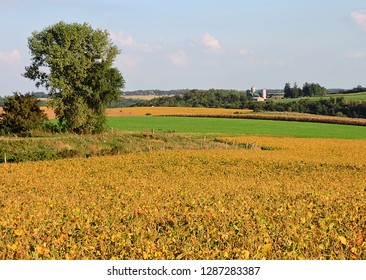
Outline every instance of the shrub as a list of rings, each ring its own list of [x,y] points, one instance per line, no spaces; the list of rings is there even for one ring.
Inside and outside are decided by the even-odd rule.
[[[39,107],[37,98],[32,96],[28,93],[24,95],[17,92],[11,97],[7,97],[4,102],[4,112],[1,116],[0,123],[0,129],[3,133],[8,134],[15,134],[25,136],[29,135],[32,130],[43,129],[47,118],[45,114]]]

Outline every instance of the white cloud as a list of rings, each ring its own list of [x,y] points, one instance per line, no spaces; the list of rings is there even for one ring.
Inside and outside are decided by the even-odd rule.
[[[9,0],[0,0],[0,7],[8,7],[11,3],[11,1]]]
[[[355,51],[357,52],[348,53],[346,56],[347,58],[358,59],[364,59],[366,57],[366,53],[361,51]]]
[[[173,53],[169,54],[168,57],[171,62],[175,65],[180,66],[182,67],[187,66],[187,55],[185,51],[184,50],[180,50],[180,51]]]
[[[221,47],[219,41],[210,34],[208,33],[206,33],[202,36],[201,43],[211,51],[215,53],[219,53],[221,49]]]
[[[242,55],[249,55],[253,54],[253,51],[251,49],[245,48],[240,48],[239,50],[239,54]]]
[[[118,62],[117,63],[119,67],[123,70],[131,71],[135,71],[140,64],[141,63],[142,63],[144,59],[142,57],[134,55],[122,55]]]
[[[19,2],[21,1],[7,0],[0,0],[0,7],[5,7],[3,8],[10,7],[13,5],[18,3]]]
[[[351,13],[351,16],[354,21],[362,28],[366,31],[366,10],[362,10],[364,11],[355,11]]]
[[[161,50],[162,48],[162,46],[160,44],[156,43],[148,43],[144,42],[146,43],[137,43],[133,45],[136,50],[147,53],[151,53],[155,51]]]
[[[125,37],[123,33],[124,32],[117,32],[119,33],[111,32],[110,31],[110,35],[111,39],[122,46],[132,46],[134,42],[133,38],[131,36]]]
[[[21,55],[19,51],[17,49],[7,52],[1,52],[0,50],[0,63],[4,63],[8,65],[14,66],[19,64],[21,59]]]
[[[114,32],[110,32],[110,37],[114,42],[122,47],[130,48],[131,49],[142,52],[149,53],[153,52],[157,50],[161,50],[162,46],[158,43],[149,43],[145,42],[141,43],[137,42],[130,36],[125,36],[123,32],[117,32],[119,33]]]

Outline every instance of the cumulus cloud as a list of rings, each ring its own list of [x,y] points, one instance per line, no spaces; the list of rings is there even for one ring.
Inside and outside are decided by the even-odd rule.
[[[123,70],[132,71],[133,71],[137,70],[139,66],[143,61],[144,60],[143,57],[134,55],[122,55],[122,56],[117,63]]]
[[[169,54],[168,57],[171,62],[175,65],[180,66],[182,67],[187,66],[187,55],[185,51],[184,50],[180,50],[180,51],[173,53]]]
[[[205,33],[202,37],[201,39],[201,43],[211,51],[215,53],[219,53],[221,49],[221,46],[219,41],[210,34],[209,33]]]
[[[7,52],[1,52],[0,50],[0,63],[4,63],[8,65],[14,66],[19,64],[21,59],[21,55],[19,51],[17,49]]]
[[[0,7],[5,8],[9,8],[22,3],[23,2],[25,1],[23,0],[0,0]]]
[[[362,10],[364,11],[355,11],[351,13],[351,16],[354,21],[362,28],[366,31],[366,10]]]
[[[251,49],[245,48],[240,48],[239,50],[239,54],[242,55],[246,56],[249,55],[253,54],[253,51]]]
[[[150,53],[162,49],[162,47],[159,43],[135,42],[135,40],[130,36],[125,36],[123,32],[110,32],[110,37],[114,42],[122,47],[130,48],[130,49],[141,52]]]
[[[366,57],[366,53],[362,51],[355,51],[357,52],[348,53],[346,56],[346,57],[354,59],[364,59]]]
[[[117,33],[113,32],[110,32],[110,38],[115,42],[121,45],[122,46],[132,46],[134,42],[133,38],[130,36],[125,37],[122,31]]]

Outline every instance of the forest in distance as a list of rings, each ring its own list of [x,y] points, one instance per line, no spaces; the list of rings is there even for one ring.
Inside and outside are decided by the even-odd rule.
[[[210,90],[193,90],[182,95],[177,95],[166,97],[161,97],[148,100],[139,100],[135,106],[142,107],[160,106],[169,107],[199,107],[216,108],[239,109],[250,109],[256,111],[265,111],[292,112],[307,113],[319,115],[338,116],[343,116],[355,118],[366,118],[366,102],[353,100],[348,100],[344,97],[331,98],[322,98],[318,100],[314,100],[306,98],[302,98],[287,102],[276,102],[270,99],[264,102],[259,102],[239,91],[233,90],[220,90],[212,89]]]

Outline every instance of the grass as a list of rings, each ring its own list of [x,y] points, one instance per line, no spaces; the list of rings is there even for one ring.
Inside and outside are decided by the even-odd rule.
[[[82,157],[86,158],[98,156],[115,155],[127,154],[137,152],[149,152],[155,150],[180,150],[213,149],[261,148],[256,146],[232,145],[223,145],[222,142],[213,138],[211,139],[202,138],[199,134],[194,135],[167,133],[127,133],[115,131],[94,135],[79,135],[65,134],[61,136],[33,138],[35,137],[23,138],[6,138],[0,137],[0,163],[7,163],[32,161],[53,160],[65,158],[77,158]]]
[[[362,139],[366,139],[366,127],[317,123],[279,121],[263,120],[239,119],[211,118],[200,118],[192,117],[188,118],[182,117],[107,117],[107,125],[114,130],[135,132],[140,131],[192,133],[210,133],[217,134],[238,135],[242,134],[282,136],[316,138]]]
[[[225,115],[238,113],[243,114],[252,112],[252,110],[244,109],[235,109],[213,108],[209,108],[187,107],[128,107],[126,108],[110,108],[106,110],[106,116],[141,116],[152,115],[156,116],[161,115],[175,115],[173,114],[186,115],[203,114],[212,115]]]
[[[306,99],[314,101],[322,99],[333,98],[343,97],[347,100],[364,101],[366,101],[366,92],[360,92],[362,93],[343,94],[328,94],[324,96],[314,97],[310,97],[306,98]],[[294,101],[298,101],[303,99],[305,98],[289,98],[287,99],[274,99],[274,102],[279,103],[286,103]]]

